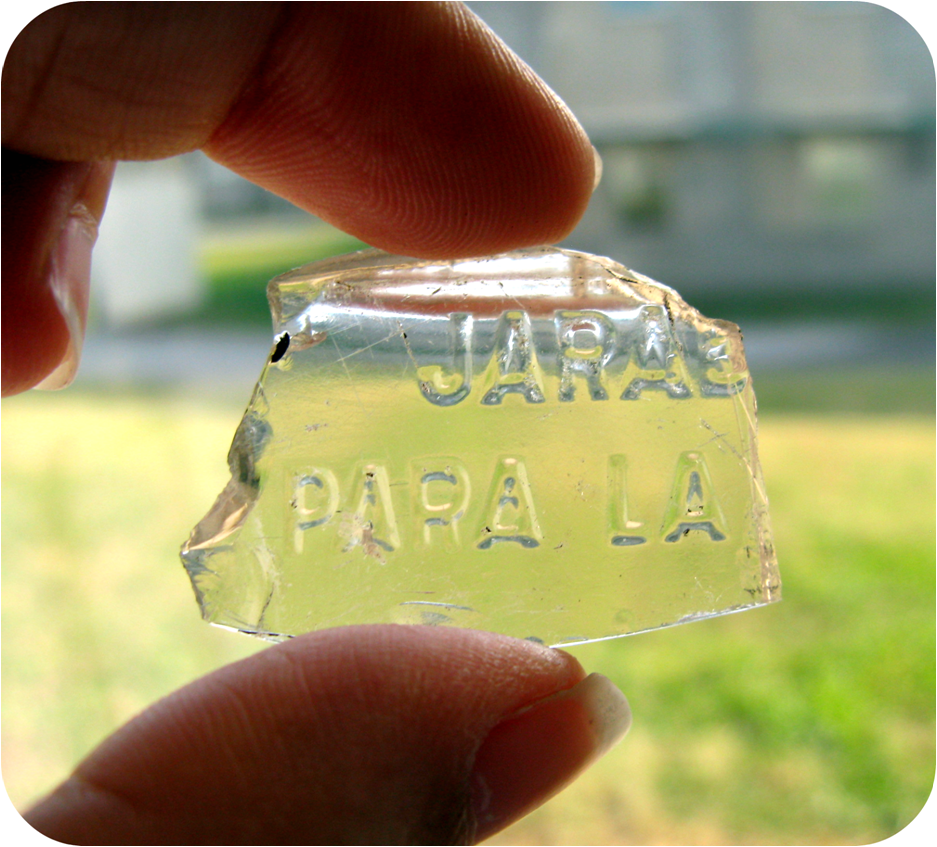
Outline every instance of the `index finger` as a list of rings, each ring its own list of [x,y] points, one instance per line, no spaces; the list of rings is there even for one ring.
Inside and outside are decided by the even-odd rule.
[[[108,4],[61,5],[40,16],[23,31],[10,50],[3,74],[3,145],[46,160],[152,159],[201,148],[220,163],[375,246],[407,255],[438,257],[482,254],[561,239],[578,222],[592,192],[594,157],[586,135],[564,104],[476,17],[461,4],[415,3]]]

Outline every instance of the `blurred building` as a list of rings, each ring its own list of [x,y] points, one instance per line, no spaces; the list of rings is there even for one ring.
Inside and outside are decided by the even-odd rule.
[[[583,221],[567,244],[612,256],[689,294],[697,291],[798,296],[850,292],[859,296],[916,293],[934,299],[934,148],[935,114],[934,66],[924,41],[904,19],[879,5],[848,2],[478,2],[470,6],[563,97],[581,121],[604,159],[604,178]]]

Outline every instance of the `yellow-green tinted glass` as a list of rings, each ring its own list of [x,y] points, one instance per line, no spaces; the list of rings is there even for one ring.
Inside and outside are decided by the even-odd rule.
[[[539,248],[483,259],[447,262],[415,261],[371,250],[299,269],[272,281],[268,291],[276,325],[272,351],[230,450],[231,481],[181,551],[207,621],[275,639],[342,624],[390,622],[466,626],[560,645],[627,634],[759,605],[781,597],[756,446],[755,401],[737,326],[701,317],[672,290],[606,259],[554,248]]]

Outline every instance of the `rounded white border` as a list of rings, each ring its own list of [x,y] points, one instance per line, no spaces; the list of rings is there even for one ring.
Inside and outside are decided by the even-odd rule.
[[[937,9],[930,0],[887,0],[887,2],[871,4],[881,6],[899,15],[918,32],[930,51],[933,63],[935,54],[935,21]],[[0,44],[4,61],[11,44],[28,23],[44,11],[62,4],[45,2],[41,0],[20,0],[14,3],[8,3],[0,14]],[[918,816],[902,830],[881,843],[896,847],[907,847],[933,843],[934,834],[937,830],[937,803],[932,789],[930,797]],[[5,843],[33,845],[59,844],[39,833],[26,823],[14,807],[3,787],[0,791],[0,831],[5,837]]]

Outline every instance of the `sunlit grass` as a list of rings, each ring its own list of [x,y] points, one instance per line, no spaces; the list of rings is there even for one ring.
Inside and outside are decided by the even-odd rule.
[[[194,518],[214,498],[226,478],[224,454],[239,415],[236,406],[223,411],[175,401],[36,394],[3,402],[3,590],[2,594],[3,770],[5,784],[15,804],[27,803],[47,789],[104,736],[154,699],[214,667],[260,648],[258,644],[203,625],[195,611],[194,598],[176,553]]]
[[[775,416],[762,420],[762,453],[784,586],[784,603],[752,612],[573,650],[587,668],[608,674],[630,696],[635,726],[622,745],[573,786],[498,840],[504,843],[863,843],[891,835],[917,813],[930,791],[934,769],[934,425],[925,417]],[[180,397],[113,396],[67,393],[18,397],[3,404],[2,765],[7,791],[21,809],[53,785],[99,740],[151,701],[214,667],[259,649],[262,644],[203,625],[176,551],[228,478],[224,457],[242,408]]]

